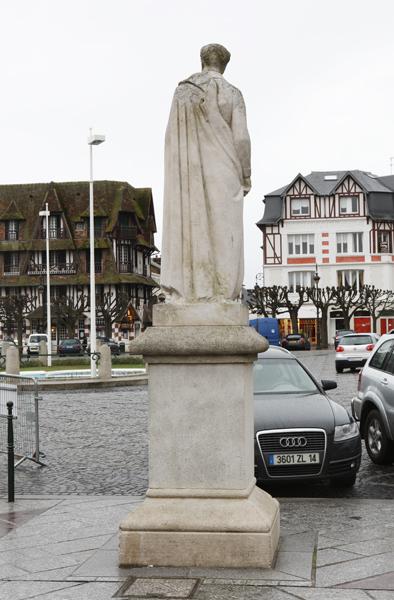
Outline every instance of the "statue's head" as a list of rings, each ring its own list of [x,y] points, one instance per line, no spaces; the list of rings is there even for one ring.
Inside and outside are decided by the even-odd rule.
[[[210,69],[216,70],[223,74],[231,56],[230,52],[223,46],[219,44],[209,44],[201,48],[200,54],[202,66],[203,69]]]

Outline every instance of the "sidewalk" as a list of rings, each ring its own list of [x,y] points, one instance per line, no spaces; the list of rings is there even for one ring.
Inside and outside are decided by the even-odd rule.
[[[192,598],[196,600],[392,600],[394,596],[394,509],[391,500],[323,499],[281,499],[281,538],[279,552],[273,569],[126,568],[120,570],[117,565],[117,529],[120,521],[142,497],[132,496],[20,496],[13,505],[0,498],[0,600],[21,600],[29,598],[52,600],[106,600],[112,597],[139,600],[150,598]]]

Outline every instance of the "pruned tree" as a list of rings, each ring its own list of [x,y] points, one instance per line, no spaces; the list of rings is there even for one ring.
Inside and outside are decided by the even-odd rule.
[[[299,333],[298,322],[298,317],[299,311],[303,304],[307,301],[308,297],[303,287],[297,286],[295,290],[286,286],[281,288],[282,300],[282,305],[286,307],[286,310],[289,314],[291,320],[292,326],[292,333]]]
[[[68,338],[75,338],[75,330],[78,322],[83,316],[88,307],[87,296],[81,293],[76,297],[68,295],[58,297],[53,300],[52,305],[52,313],[59,324],[66,328]]]
[[[355,312],[364,307],[364,299],[360,289],[359,289],[355,285],[351,286],[339,286],[334,288],[334,306],[341,312],[344,323],[344,329],[350,329],[350,321]]]
[[[96,300],[96,305],[97,315],[104,320],[105,337],[111,338],[112,334],[112,327],[113,323],[120,322],[123,318],[130,303],[130,298],[126,293],[120,292],[116,293],[116,295],[112,295],[111,292],[105,292],[102,296],[98,296]]]
[[[308,287],[305,291],[309,300],[311,301],[318,310],[320,314],[320,344],[321,348],[328,348],[328,315],[330,307],[335,305],[336,301],[336,292],[334,287]]]
[[[4,323],[4,328],[10,335],[12,327],[16,328],[19,354],[22,355],[23,348],[23,328],[25,319],[35,310],[37,302],[37,297],[29,294],[13,294],[0,298],[0,321]]]
[[[257,285],[252,289],[248,291],[248,305],[252,313],[275,318],[281,313],[286,312],[286,308],[284,308],[284,303],[283,288],[279,286],[261,287]]]
[[[364,308],[370,313],[372,320],[372,328],[376,333],[377,325],[377,321],[384,311],[394,308],[394,294],[392,290],[385,290],[377,288],[372,285],[365,285],[360,289]]]

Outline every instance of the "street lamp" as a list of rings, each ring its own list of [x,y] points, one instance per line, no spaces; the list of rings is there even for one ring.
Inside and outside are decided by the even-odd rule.
[[[320,316],[319,311],[319,285],[320,277],[318,273],[318,266],[316,262],[315,269],[315,274],[313,278],[316,288],[316,323],[316,349],[320,349],[320,333],[319,320]]]
[[[89,244],[90,248],[90,345],[91,377],[96,377],[97,373],[95,351],[96,353],[96,307],[95,284],[95,267],[94,244],[94,207],[93,184],[93,146],[101,144],[105,141],[105,135],[92,134],[92,129],[90,129],[90,134],[88,138],[88,143],[90,151],[90,172],[89,195],[89,216],[90,238]]]
[[[48,203],[46,202],[45,206],[45,210],[39,212],[39,216],[45,216],[46,240],[46,278],[47,300],[47,349],[48,359],[47,363],[48,367],[52,367],[51,345],[52,347],[51,340],[52,339],[51,332],[51,316],[50,293],[50,272],[49,249],[49,220],[50,212],[48,209]]]

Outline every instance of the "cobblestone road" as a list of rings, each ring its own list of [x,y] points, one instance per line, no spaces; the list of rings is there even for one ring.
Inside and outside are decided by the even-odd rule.
[[[16,494],[142,494],[147,488],[147,453],[148,449],[147,430],[148,407],[146,387],[136,388],[124,388],[79,392],[71,391],[44,393],[40,411],[41,433],[41,445],[48,467],[42,469],[26,462],[16,469]],[[335,496],[369,498],[394,498],[394,466],[380,467],[371,463],[363,449],[363,460],[357,483],[351,491],[332,489],[327,485],[278,486],[271,491],[278,496],[326,497]],[[332,397],[346,408],[350,408],[350,400],[356,391],[357,375],[346,372],[337,376],[335,372],[333,351],[313,351],[297,354],[317,378],[336,379],[339,387],[330,393]],[[6,493],[6,456],[0,453],[0,494]]]

